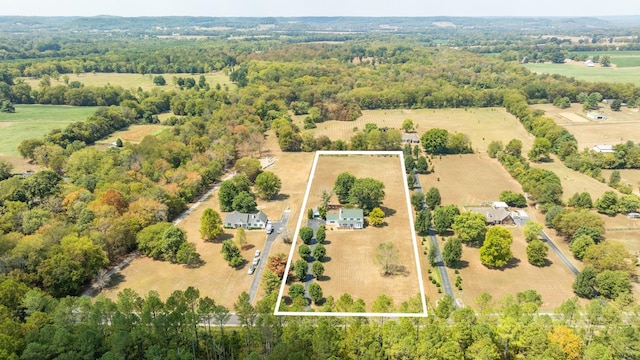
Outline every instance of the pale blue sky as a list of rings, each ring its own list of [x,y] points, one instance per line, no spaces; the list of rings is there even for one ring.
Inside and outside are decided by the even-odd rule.
[[[61,16],[84,16],[107,15],[130,16],[166,16],[177,15],[200,16],[383,16],[594,16],[617,15],[640,15],[640,1],[636,0],[448,0],[441,1],[425,0],[295,0],[119,0],[0,0],[0,15]]]

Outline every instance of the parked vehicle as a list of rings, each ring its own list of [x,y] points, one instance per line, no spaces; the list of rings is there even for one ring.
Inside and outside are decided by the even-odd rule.
[[[250,268],[249,266],[248,273],[250,275],[252,275],[254,273],[255,269],[255,268],[256,267],[252,266]]]

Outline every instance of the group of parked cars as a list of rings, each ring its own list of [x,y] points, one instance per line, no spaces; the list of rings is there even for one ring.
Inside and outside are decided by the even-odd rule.
[[[249,268],[248,273],[250,275],[252,275],[254,272],[260,260],[260,249],[256,250],[252,264]]]

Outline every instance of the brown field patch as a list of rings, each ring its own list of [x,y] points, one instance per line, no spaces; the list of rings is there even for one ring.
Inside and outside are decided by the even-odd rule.
[[[640,196],[640,188],[639,190],[640,182],[640,169],[620,169],[616,170],[619,171],[621,176],[621,183],[631,185],[633,189],[633,193]],[[614,170],[608,170],[604,169],[606,170],[602,170],[602,176],[608,181],[611,175]]]
[[[99,144],[110,144],[114,142],[119,138],[124,142],[139,143],[145,136],[150,135],[157,135],[166,130],[170,128],[170,126],[155,124],[144,124],[142,125],[130,125],[127,129],[114,132],[108,137],[97,142]]]
[[[630,140],[637,141],[640,137],[640,113],[637,108],[622,107],[620,111],[612,111],[608,105],[601,104],[601,108],[596,111],[603,114],[607,117],[606,120],[591,120],[584,117],[584,113],[580,104],[572,104],[571,108],[567,109],[560,109],[550,104],[543,104],[539,105],[533,105],[532,108],[544,110],[546,115],[551,118],[558,124],[566,127],[569,132],[575,136],[578,142],[579,149],[590,148],[599,144],[614,144],[623,143]],[[571,114],[576,115],[570,118],[580,118],[586,120],[585,122],[576,122],[568,119],[566,114]]]
[[[409,223],[402,170],[398,156],[381,157],[383,156],[323,156],[319,157],[315,175],[312,181],[307,207],[319,206],[322,189],[332,189],[338,174],[347,171],[359,178],[369,177],[382,181],[385,185],[385,198],[382,206],[387,214],[385,218],[386,225],[380,228],[368,227],[361,230],[327,230],[327,256],[330,260],[325,262],[325,278],[317,283],[323,288],[324,296],[332,296],[336,299],[345,293],[364,300],[369,310],[373,302],[379,295],[384,294],[391,296],[396,306],[419,293],[419,285]],[[401,265],[405,268],[403,273],[385,278],[374,262],[377,244],[392,241],[399,250]],[[299,259],[299,255],[295,254],[293,261]],[[331,203],[337,203],[335,196]]]
[[[162,298],[166,298],[175,290],[183,290],[190,285],[199,289],[201,296],[209,296],[218,303],[231,308],[242,291],[248,291],[254,275],[247,275],[248,264],[238,270],[229,267],[220,254],[221,242],[212,243],[201,241],[199,234],[200,218],[204,209],[209,207],[219,211],[219,201],[216,192],[180,223],[179,227],[186,231],[188,240],[196,244],[197,251],[205,262],[201,268],[189,269],[182,266],[154,260],[144,257],[137,258],[127,267],[120,272],[121,280],[117,285],[103,292],[109,298],[116,298],[118,292],[130,287],[140,294],[146,294],[151,290],[157,290]],[[313,157],[311,153],[284,153],[280,151],[271,134],[267,141],[263,155],[275,157],[278,161],[267,169],[278,175],[282,180],[281,196],[279,200],[269,201],[258,201],[258,207],[268,215],[270,219],[279,219],[284,209],[289,209],[291,213],[287,229],[292,235],[295,228],[295,221],[299,213]],[[256,249],[263,249],[266,238],[265,231],[247,231],[248,244],[242,252],[243,259],[251,260]],[[280,253],[288,253],[290,246],[277,239],[271,249],[271,254]],[[225,230],[226,238],[232,238],[234,230]],[[255,299],[261,299],[264,291],[260,288]]]
[[[386,127],[400,129],[404,119],[409,118],[413,120],[417,132],[419,136],[431,128],[442,128],[452,133],[463,133],[470,137],[474,151],[484,152],[491,141],[498,140],[505,144],[515,137],[523,142],[523,150],[528,152],[533,142],[533,136],[527,133],[515,117],[506,112],[504,108],[471,108],[469,109],[420,109],[368,110],[362,111],[363,115],[354,121],[328,121],[317,124],[317,128],[312,130],[316,136],[325,135],[334,141],[339,139],[347,141],[354,135],[354,128],[361,131],[367,123],[375,123],[379,128]],[[294,116],[294,120],[302,129],[304,116]]]
[[[489,158],[486,154],[467,154],[463,155],[452,155],[433,158],[430,169],[436,171],[425,175],[420,175],[420,179],[424,192],[433,187],[439,188],[443,204],[454,204],[459,206],[476,205],[486,202],[499,200],[499,195],[502,191],[509,190],[522,193],[521,185],[508,174],[497,160]]]

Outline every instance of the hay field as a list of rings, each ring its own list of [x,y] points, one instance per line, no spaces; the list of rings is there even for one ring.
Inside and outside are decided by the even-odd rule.
[[[438,188],[442,199],[442,204],[454,204],[459,206],[476,205],[486,202],[497,201],[501,191],[509,190],[522,193],[522,189],[519,183],[511,177],[497,160],[489,158],[487,154],[466,154],[464,155],[454,155],[435,157],[432,161],[429,174],[419,176],[424,192],[433,187]]]
[[[359,178],[369,177],[382,181],[385,185],[385,197],[382,207],[386,214],[385,220],[386,225],[380,228],[370,226],[360,230],[334,230],[328,229],[326,239],[327,259],[324,263],[325,271],[322,281],[315,280],[322,288],[325,297],[332,296],[336,299],[346,292],[357,298],[363,298],[369,311],[373,302],[380,295],[385,294],[393,298],[395,306],[419,293],[419,284],[412,242],[404,188],[404,176],[398,156],[353,156],[345,157],[323,156],[319,158],[315,175],[312,184],[307,204],[308,208],[320,204],[320,194],[323,189],[331,189],[338,175],[343,172],[347,171]],[[377,244],[392,241],[399,250],[400,264],[405,268],[402,273],[391,276],[383,276],[380,269],[374,262]],[[335,195],[330,204],[338,203]],[[297,252],[293,260],[299,259]],[[298,240],[298,246],[302,243]]]
[[[244,291],[248,291],[254,275],[247,275],[248,264],[238,270],[229,267],[223,259],[220,251],[222,246],[221,242],[205,242],[199,238],[200,218],[204,209],[209,207],[219,211],[219,201],[216,192],[178,225],[187,233],[187,240],[194,243],[205,264],[199,268],[189,269],[182,266],[153,260],[146,257],[138,257],[127,267],[120,272],[121,282],[103,292],[108,298],[116,299],[117,293],[126,288],[131,288],[143,295],[152,290],[157,290],[162,298],[166,298],[175,290],[183,290],[190,285],[199,289],[202,296],[209,296],[217,302],[231,309],[238,296]],[[270,134],[263,153],[263,157],[273,157],[278,160],[268,170],[274,172],[283,180],[280,199],[272,201],[258,201],[258,208],[266,213],[270,219],[279,219],[285,209],[291,210],[290,218],[287,228],[291,235],[295,229],[295,222],[298,217],[313,157],[311,153],[284,153],[280,151],[273,135]],[[252,259],[256,249],[263,249],[266,239],[265,231],[247,231],[248,244],[242,252],[242,257],[248,261]],[[290,246],[277,239],[272,246],[270,254],[288,253]],[[233,237],[234,230],[225,230],[224,239]],[[264,292],[260,286],[256,299],[260,299]]]
[[[119,73],[83,73],[78,75],[74,74],[68,74],[70,81],[78,81],[82,83],[86,86],[94,86],[101,87],[110,84],[116,86],[120,86],[126,89],[131,89],[135,90],[140,87],[143,90],[149,90],[153,88],[160,87],[153,83],[153,76],[162,75],[165,79],[167,84],[164,88],[171,88],[174,86],[173,77],[193,78],[198,81],[200,75],[204,75],[208,84],[212,87],[219,83],[221,85],[236,86],[230,81],[228,76],[221,72],[214,72],[203,74],[141,74]],[[40,80],[36,78],[21,78],[34,89],[38,89]],[[51,85],[65,85],[62,76],[57,80],[51,78]]]
[[[639,67],[601,67],[597,65],[594,67],[588,67],[579,61],[565,64],[537,63],[523,64],[523,66],[533,72],[540,74],[558,74],[580,80],[592,82],[626,83],[630,83],[639,86],[640,84],[640,76]]]
[[[564,126],[569,132],[575,136],[578,141],[579,149],[590,148],[598,144],[616,144],[625,142],[629,140],[636,142],[640,141],[640,113],[637,108],[622,107],[621,111],[616,112],[612,111],[608,105],[601,104],[601,109],[596,111],[607,116],[606,120],[592,120],[588,119],[582,110],[581,104],[572,104],[571,108],[567,109],[560,109],[550,104],[544,104],[540,105],[533,105],[532,108],[544,110],[546,115],[551,118],[558,124]],[[585,122],[578,122],[570,120],[564,113],[571,113],[586,120]]]
[[[533,136],[527,133],[515,117],[510,114],[503,108],[470,108],[468,109],[422,109],[364,110],[362,116],[354,121],[328,121],[317,124],[317,128],[312,130],[316,136],[325,135],[334,140],[348,140],[354,135],[354,127],[361,131],[367,123],[374,123],[379,127],[386,127],[400,129],[403,119],[411,118],[416,126],[416,132],[420,136],[429,129],[436,128],[443,128],[452,133],[463,133],[469,136],[474,151],[484,152],[491,141],[499,140],[506,144],[511,139],[516,138],[522,140],[524,151],[529,151],[533,142]],[[302,128],[304,116],[296,116],[293,121]]]

